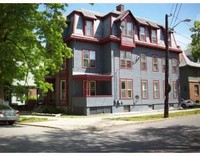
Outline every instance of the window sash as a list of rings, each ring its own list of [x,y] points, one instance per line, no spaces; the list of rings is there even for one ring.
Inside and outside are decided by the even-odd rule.
[[[176,82],[173,82],[173,90],[174,98],[177,98],[178,96],[178,87]]]
[[[177,73],[177,60],[176,59],[172,59],[172,73]]]
[[[165,57],[163,57],[162,60],[162,70],[164,73],[166,68],[165,61]]]
[[[197,97],[199,94],[199,86],[198,85],[194,85],[194,92]]]
[[[92,33],[93,26],[92,25],[92,21],[86,21],[86,36],[93,36]]]
[[[159,82],[155,81],[154,83],[153,81],[153,88],[154,94],[154,98],[158,99],[160,97],[159,92],[160,94],[159,87]]]
[[[129,22],[127,22],[127,35],[132,37],[133,35],[133,24]]]
[[[131,36],[132,38],[133,34],[133,24],[130,22],[122,21],[121,25],[122,29],[122,34],[127,36]]]
[[[147,68],[147,62],[146,55],[145,54],[141,54],[141,68],[142,70],[146,70]]]
[[[140,27],[140,39],[141,41],[145,41],[145,28],[144,27]]]
[[[124,99],[132,99],[133,88],[132,84],[132,80],[121,80],[121,98]]]
[[[158,71],[158,60],[156,56],[154,56],[152,57],[153,61],[153,71]]]
[[[148,98],[148,94],[147,83],[148,85],[147,81],[142,81],[142,98],[144,99]]]
[[[66,98],[66,81],[65,80],[61,80],[60,83],[60,100],[65,100]]]
[[[87,50],[83,50],[83,67],[88,68],[95,68],[96,66],[96,52],[94,51]]]
[[[157,36],[156,30],[152,30],[151,33],[151,39],[152,43],[157,43],[157,38],[156,34]]]
[[[90,81],[90,95],[96,95],[96,81]]]
[[[120,51],[120,64],[121,68],[131,68],[132,66],[132,56],[131,52],[127,51]]]

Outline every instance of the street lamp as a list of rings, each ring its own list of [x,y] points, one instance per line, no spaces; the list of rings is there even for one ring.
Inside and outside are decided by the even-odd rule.
[[[168,118],[169,116],[169,107],[168,103],[169,99],[169,93],[171,89],[171,88],[168,82],[169,74],[169,59],[168,61],[169,57],[169,45],[168,40],[169,36],[168,21],[168,17],[172,15],[167,15],[166,13],[165,18],[165,30],[166,28],[165,33],[166,31],[165,38],[166,36],[165,41],[166,48],[165,61],[165,67],[166,65],[165,72],[165,94],[164,109],[164,118]],[[172,28],[170,29],[172,30],[179,24],[182,22],[189,22],[192,20],[188,18],[179,22]]]

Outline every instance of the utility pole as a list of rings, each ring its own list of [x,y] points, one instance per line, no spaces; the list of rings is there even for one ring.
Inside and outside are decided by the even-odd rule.
[[[168,82],[169,74],[169,34],[168,21],[168,17],[171,16],[171,15],[168,16],[166,13],[165,18],[165,43],[166,47],[165,60],[165,94],[164,109],[164,118],[168,118],[169,116],[169,92],[171,91],[171,87]],[[169,30],[172,30],[178,25],[182,22],[189,22],[192,20],[189,18],[185,18],[187,19],[182,20],[179,22]]]
[[[169,62],[168,60],[169,58],[169,44],[168,40],[169,38],[168,23],[168,16],[166,13],[165,18],[165,43],[166,47],[165,58],[165,95],[164,110],[164,118],[168,118],[169,116],[169,103],[168,105],[169,97],[168,83],[169,71],[169,64],[168,66]]]

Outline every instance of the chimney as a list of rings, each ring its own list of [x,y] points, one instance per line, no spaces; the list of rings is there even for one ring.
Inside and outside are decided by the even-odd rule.
[[[124,11],[124,5],[121,4],[117,6],[116,9],[117,11],[122,12]]]

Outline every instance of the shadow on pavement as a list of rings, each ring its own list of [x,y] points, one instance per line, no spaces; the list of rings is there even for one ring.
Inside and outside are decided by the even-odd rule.
[[[7,136],[0,139],[0,153],[6,152],[11,153],[15,152],[19,153],[23,153],[27,152],[32,153],[42,152],[61,153],[89,153],[93,152],[97,153],[108,152],[122,152],[135,153],[140,152],[144,153],[151,152],[155,153],[160,152],[191,153],[196,152],[200,152],[200,128],[192,126],[173,126],[165,128],[156,128],[152,127],[129,132],[122,131],[114,132],[104,131],[86,130],[76,131],[52,130],[48,130],[42,135],[37,134],[24,136],[11,137]]]

